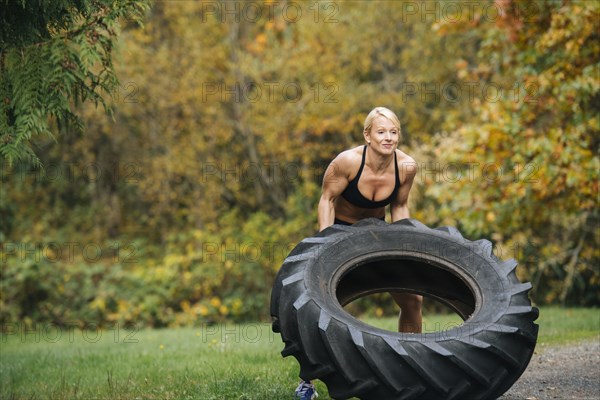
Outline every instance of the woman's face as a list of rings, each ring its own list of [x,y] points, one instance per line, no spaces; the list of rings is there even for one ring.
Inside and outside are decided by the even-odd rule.
[[[372,148],[377,151],[384,154],[393,154],[393,153],[397,147],[399,139],[399,130],[390,120],[385,117],[380,115],[373,120],[370,132],[365,134],[365,138]]]

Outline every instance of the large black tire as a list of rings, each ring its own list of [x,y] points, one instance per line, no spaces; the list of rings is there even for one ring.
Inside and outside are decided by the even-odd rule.
[[[468,241],[453,227],[432,229],[411,218],[391,224],[375,219],[368,219],[351,226],[334,225],[298,244],[285,260],[276,278],[272,292],[271,305],[274,332],[279,332],[285,344],[282,355],[295,357],[300,365],[300,377],[305,380],[321,379],[327,386],[330,396],[337,399],[356,397],[364,399],[495,399],[511,387],[528,365],[536,344],[538,327],[533,321],[538,318],[538,309],[531,306],[527,293],[532,286],[528,283],[520,283],[515,274],[516,260],[501,261],[492,254],[492,245],[488,240]],[[465,320],[462,325],[434,333],[415,334],[392,332],[371,326],[355,318],[343,309],[344,305],[359,297],[378,292],[412,292],[441,301],[453,309]]]

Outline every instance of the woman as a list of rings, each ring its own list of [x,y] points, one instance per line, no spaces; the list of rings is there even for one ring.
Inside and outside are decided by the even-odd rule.
[[[371,111],[365,120],[363,133],[366,144],[342,152],[328,166],[323,180],[322,193],[318,206],[318,217],[319,229],[322,230],[333,224],[351,225],[364,218],[376,218],[385,219],[385,207],[390,204],[391,218],[393,222],[409,217],[408,198],[416,171],[416,163],[412,158],[397,148],[401,132],[399,119],[390,109],[378,107]],[[400,307],[399,332],[421,333],[422,321],[421,314],[422,296],[405,293],[393,293],[393,298]],[[314,386],[309,382],[302,381],[296,390],[296,397],[304,400],[311,399],[317,396]]]

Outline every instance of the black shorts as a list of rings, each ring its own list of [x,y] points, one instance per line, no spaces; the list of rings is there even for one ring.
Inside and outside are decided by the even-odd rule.
[[[343,220],[341,220],[337,218],[334,219],[334,224],[335,224],[350,226],[354,224]],[[380,220],[385,221],[385,217],[382,217],[378,219],[382,219]]]

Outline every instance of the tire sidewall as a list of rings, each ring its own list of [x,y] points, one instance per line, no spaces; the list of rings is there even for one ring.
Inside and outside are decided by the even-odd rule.
[[[490,325],[496,323],[510,306],[510,297],[508,290],[510,283],[501,269],[501,264],[491,253],[491,249],[487,249],[475,242],[471,242],[433,229],[394,224],[364,227],[352,226],[334,242],[321,245],[305,271],[305,283],[310,297],[330,316],[347,324],[358,327],[363,332],[394,337],[402,340],[435,341],[459,338],[463,339],[486,329]],[[445,269],[457,276],[470,288],[477,301],[476,307],[472,315],[460,326],[453,326],[443,332],[416,334],[406,334],[388,331],[371,326],[357,319],[343,309],[336,296],[336,287],[343,275],[362,264],[378,259],[409,258],[411,254],[437,267]],[[320,235],[326,236],[328,232],[324,230]]]

